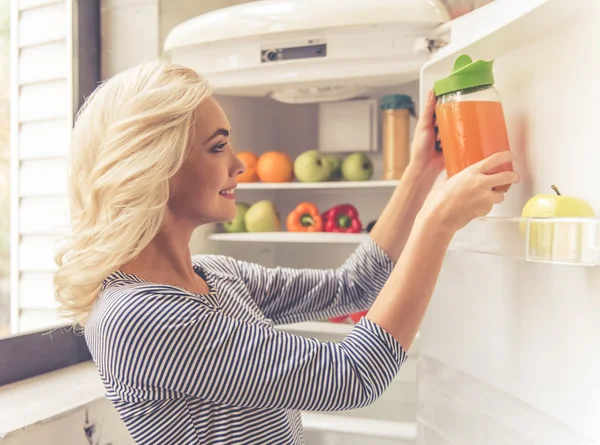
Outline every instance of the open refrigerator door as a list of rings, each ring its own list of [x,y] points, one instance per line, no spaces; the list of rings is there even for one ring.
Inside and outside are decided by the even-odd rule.
[[[600,43],[596,37],[600,16],[600,5],[596,2],[552,0],[511,1],[500,0],[455,20],[448,28],[452,43],[438,50],[420,72],[421,99],[437,80],[447,77],[459,55],[494,62],[495,85],[501,96],[511,149],[516,155],[515,167],[522,179],[507,192],[504,203],[497,205],[489,216],[472,222],[454,237],[453,246],[447,254],[431,304],[420,329],[422,355],[418,373],[418,402],[417,415],[419,444],[512,444],[591,444],[600,442],[600,382],[600,358],[596,352],[600,337],[600,229],[598,217],[574,218],[567,212],[555,218],[521,218],[527,202],[536,196],[551,195],[554,185],[565,195],[586,201],[599,215],[600,193],[597,184],[599,159],[595,105],[600,99],[600,91],[594,87],[599,66]],[[437,32],[445,33],[444,24]]]

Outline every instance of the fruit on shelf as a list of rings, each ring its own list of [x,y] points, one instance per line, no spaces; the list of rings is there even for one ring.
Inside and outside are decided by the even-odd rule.
[[[236,217],[232,220],[227,222],[223,222],[222,225],[225,231],[229,233],[240,233],[247,232],[245,221],[245,216],[247,211],[250,207],[250,205],[246,203],[237,203],[237,213]]]
[[[280,217],[274,204],[270,201],[266,200],[262,200],[252,204],[245,214],[245,218],[244,218],[247,231],[252,233],[259,232],[275,232],[280,230],[281,226]]]
[[[369,312],[367,311],[360,311],[362,312],[353,313],[349,315],[350,319],[355,323],[358,323],[363,316],[367,316],[365,315]]]
[[[343,160],[341,156],[333,154],[325,154],[324,157],[329,162],[330,166],[330,173],[328,181],[339,181],[342,179],[341,168]]]
[[[349,204],[342,204],[331,208],[322,214],[323,222],[323,230],[326,232],[349,233],[359,233],[362,229],[362,224],[359,218],[357,209],[353,206]]]
[[[293,181],[293,163],[290,157],[286,153],[277,151],[272,151],[264,153],[260,156],[257,165],[257,175],[262,182],[276,183],[289,182]]]
[[[528,244],[528,255],[550,260],[562,257],[574,257],[580,253],[584,228],[580,222],[562,221],[552,220],[544,222],[544,218],[588,218],[596,216],[594,210],[588,202],[581,198],[572,196],[562,195],[557,187],[552,185],[555,194],[540,194],[533,197],[523,207],[521,217],[526,218],[539,218],[539,222],[535,220],[521,221],[520,230],[525,237],[529,233]]]
[[[238,158],[243,161],[246,167],[245,171],[236,178],[239,183],[247,183],[258,182],[259,178],[257,172],[257,167],[259,156],[252,152],[248,151],[244,151],[237,154]]]
[[[371,220],[367,225],[365,229],[367,233],[370,233],[373,228],[375,225],[377,221],[378,220]]]
[[[542,194],[532,197],[525,205],[522,211],[523,217],[592,217],[596,216],[594,210],[588,202],[581,198],[570,196],[562,195],[556,186],[551,186],[555,193],[553,194]]]
[[[293,167],[294,174],[297,179],[302,182],[320,182],[325,181],[329,178],[331,171],[330,163],[324,155],[317,150],[310,150],[302,153],[295,159]]]
[[[340,323],[355,324],[359,322],[361,318],[367,314],[368,310],[364,311],[349,314],[330,318],[329,317],[328,321],[334,323]]]
[[[365,181],[371,179],[374,170],[372,160],[365,153],[354,153],[347,156],[343,161],[341,169],[343,178],[347,181]]]
[[[288,215],[286,222],[286,227],[289,232],[321,232],[323,229],[322,217],[320,216],[318,208],[314,204],[307,202],[302,202]]]

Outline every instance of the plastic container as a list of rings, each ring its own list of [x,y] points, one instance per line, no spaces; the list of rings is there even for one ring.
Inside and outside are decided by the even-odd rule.
[[[447,175],[451,177],[471,165],[497,152],[510,150],[508,135],[500,95],[494,87],[493,61],[473,60],[467,55],[461,55],[456,60],[451,75],[434,83],[434,91],[437,97],[436,112],[437,123]],[[512,163],[500,165],[489,173],[512,170]],[[507,186],[497,188],[505,192],[509,188]]]
[[[407,95],[387,95],[382,98],[380,106],[382,111],[383,169],[383,180],[397,180],[401,178],[410,160],[410,116],[416,117],[414,103],[411,97]]]

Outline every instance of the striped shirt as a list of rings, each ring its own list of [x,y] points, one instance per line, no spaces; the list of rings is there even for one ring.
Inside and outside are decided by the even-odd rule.
[[[392,336],[370,320],[362,318],[342,342],[323,342],[274,329],[274,325],[328,318],[368,309],[389,277],[394,264],[370,238],[360,245],[341,267],[330,270],[269,268],[219,255],[199,255],[192,258],[194,269],[205,279],[211,290],[209,294],[197,294],[178,287],[147,282],[134,275],[116,271],[106,279],[86,325],[85,338],[106,390],[106,397],[112,401],[133,438],[140,444],[303,444],[303,435],[300,411],[336,411],[363,407],[375,401],[392,381],[406,357],[405,352]]]

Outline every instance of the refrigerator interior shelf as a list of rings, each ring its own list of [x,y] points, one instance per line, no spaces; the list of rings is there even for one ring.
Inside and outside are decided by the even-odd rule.
[[[209,239],[219,241],[242,242],[256,242],[279,243],[329,243],[358,244],[369,237],[366,233],[362,234],[331,233],[319,232],[312,233],[302,232],[285,232],[280,232],[239,233],[221,233],[209,235]]]
[[[362,189],[385,188],[392,188],[397,186],[400,181],[394,180],[370,180],[366,181],[352,181],[318,182],[294,182],[272,183],[257,182],[253,183],[239,183],[236,190],[279,190],[332,189]]]
[[[276,326],[277,329],[286,331],[291,333],[314,334],[333,334],[343,336],[347,336],[351,332],[354,327],[354,324],[346,323],[336,323],[325,321],[318,321],[314,322],[302,322]]]
[[[280,325],[275,326],[276,329],[298,335],[310,337],[315,337],[323,341],[340,341],[350,333],[354,327],[354,324],[346,323],[335,323],[327,321],[312,321],[308,322],[303,322]],[[420,349],[420,333],[417,333],[409,351],[409,357],[414,357],[418,356]],[[407,373],[403,372],[401,378]],[[407,368],[406,364],[402,367]]]
[[[529,218],[487,217],[474,220],[456,234],[450,246],[449,250],[495,255],[536,262],[585,266],[600,266],[600,218]],[[243,233],[219,233],[210,235],[211,240],[229,242],[300,243],[358,244],[367,239],[368,234],[320,233],[283,232]]]

